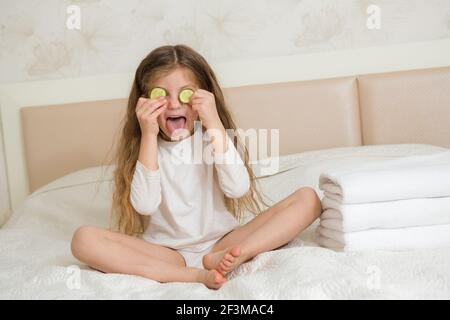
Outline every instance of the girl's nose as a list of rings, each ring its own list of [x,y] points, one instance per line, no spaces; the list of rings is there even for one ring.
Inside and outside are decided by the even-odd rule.
[[[172,95],[165,98],[167,98],[168,105],[167,103],[168,109],[176,109],[181,107],[181,104],[176,95]]]

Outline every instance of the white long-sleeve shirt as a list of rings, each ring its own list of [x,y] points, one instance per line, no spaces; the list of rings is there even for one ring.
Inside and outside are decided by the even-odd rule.
[[[231,198],[238,198],[244,195],[249,189],[250,184],[248,172],[238,152],[229,137],[226,152],[214,155],[210,142],[205,140],[209,136],[200,127],[190,136],[178,142],[172,142],[158,138],[158,170],[151,170],[145,167],[141,162],[137,161],[131,187],[130,201],[132,205],[139,214],[151,216],[149,225],[145,231],[143,237],[146,241],[175,249],[181,249],[193,252],[199,252],[210,246],[221,237],[238,226],[240,224],[225,207],[224,194]],[[206,156],[202,157],[203,152]]]

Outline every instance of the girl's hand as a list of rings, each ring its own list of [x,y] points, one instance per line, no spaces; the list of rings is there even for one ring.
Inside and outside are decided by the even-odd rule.
[[[167,106],[167,101],[166,97],[161,97],[153,99],[149,99],[142,97],[140,97],[137,103],[136,108],[136,115],[138,119],[141,130],[142,135],[149,136],[157,136],[160,130],[157,119],[160,114],[166,110]]]
[[[222,123],[218,114],[214,95],[206,90],[198,89],[191,98],[190,102],[194,111],[197,111],[201,121],[204,126],[210,135],[212,139],[212,143],[214,148],[214,153],[224,153],[227,149],[227,141],[225,129]]]
[[[197,89],[190,99],[190,103],[194,111],[198,111],[197,112],[203,125],[207,129],[214,129],[225,130],[221,121],[218,114],[216,105],[215,100],[214,94],[208,91],[201,89]]]

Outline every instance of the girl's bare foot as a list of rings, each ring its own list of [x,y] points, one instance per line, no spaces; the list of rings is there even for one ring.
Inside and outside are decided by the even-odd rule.
[[[218,289],[228,280],[223,276],[218,272],[219,271],[212,269],[214,270],[206,270],[203,274],[202,282],[209,288],[212,289]]]
[[[245,261],[243,256],[241,253],[240,246],[236,246],[230,247],[224,250],[212,253],[209,253],[203,257],[203,264],[206,270],[211,270],[215,269],[223,276],[224,276],[233,270]]]

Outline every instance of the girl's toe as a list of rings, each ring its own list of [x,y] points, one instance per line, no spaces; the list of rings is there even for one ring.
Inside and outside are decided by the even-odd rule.
[[[236,260],[235,259],[234,257],[230,258],[225,258],[224,260],[230,263],[232,263]]]
[[[221,266],[219,266],[217,270],[218,270],[218,271],[223,277],[226,273],[225,269]]]
[[[225,266],[230,267],[231,267],[232,263],[232,262],[226,260],[222,262]]]
[[[225,271],[229,270],[228,269],[228,267],[222,262],[220,265],[221,269]]]
[[[237,247],[233,247],[230,252],[234,257],[236,257],[240,255],[240,247],[236,246]]]
[[[216,283],[221,283],[223,280],[224,279],[223,275],[220,274],[220,272],[215,272],[215,276],[214,278]]]

